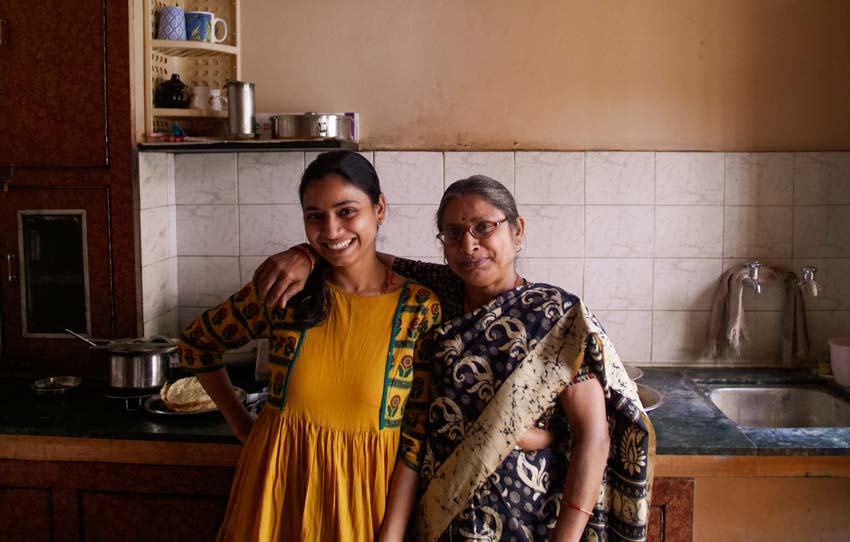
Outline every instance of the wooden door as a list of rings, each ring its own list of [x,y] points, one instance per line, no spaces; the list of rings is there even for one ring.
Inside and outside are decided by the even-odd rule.
[[[103,376],[85,343],[63,332],[66,327],[100,338],[114,338],[112,263],[110,249],[109,189],[105,187],[12,187],[6,192],[0,192],[0,254],[2,258],[2,288],[0,292],[0,341],[0,375],[38,377],[63,373],[82,376]]]
[[[0,50],[0,117],[3,121],[3,135],[0,139],[0,166],[12,164],[17,167],[106,167],[108,163],[106,97],[106,59],[105,4],[103,0],[0,0],[3,41]]]

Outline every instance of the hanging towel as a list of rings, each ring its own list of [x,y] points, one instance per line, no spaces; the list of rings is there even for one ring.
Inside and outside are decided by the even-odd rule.
[[[739,356],[743,342],[749,340],[749,333],[747,328],[743,303],[744,282],[748,275],[747,266],[739,266],[726,271],[722,277],[715,296],[709,323],[709,334],[704,352],[706,356],[716,359],[730,353],[735,356]],[[761,265],[759,271],[759,282],[763,284],[784,278],[789,272]],[[792,318],[797,314],[795,310],[790,313]],[[785,321],[789,318],[786,308]],[[805,328],[805,316],[803,315],[803,325]]]
[[[817,296],[821,289],[820,284],[814,280],[801,280],[791,271],[785,273],[785,289],[786,293],[783,318],[783,331],[782,362],[784,367],[796,367],[808,362],[809,342],[805,310],[804,295]]]
[[[747,267],[735,267],[725,272],[721,278],[715,295],[710,318],[708,338],[705,348],[705,356],[713,358],[720,358],[730,348],[734,353],[739,353],[741,340],[747,338],[747,330],[745,322],[742,300],[743,290],[743,282],[747,275]]]

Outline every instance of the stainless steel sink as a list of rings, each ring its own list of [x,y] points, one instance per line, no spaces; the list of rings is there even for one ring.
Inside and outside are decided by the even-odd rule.
[[[850,427],[850,402],[829,392],[809,387],[787,386],[724,386],[713,387],[709,393],[710,400],[730,419],[741,427],[761,427],[782,428],[805,427]]]

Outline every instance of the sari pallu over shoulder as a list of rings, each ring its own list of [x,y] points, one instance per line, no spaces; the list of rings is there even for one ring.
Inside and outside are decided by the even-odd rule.
[[[470,315],[452,320],[436,330],[437,350],[434,363],[443,363],[443,358],[452,357],[458,367],[480,356],[480,341],[485,341],[504,358],[516,362],[516,368],[498,386],[477,419],[466,421],[462,438],[443,462],[424,461],[423,476],[429,482],[414,514],[414,540],[436,541],[465,508],[475,493],[510,455],[519,437],[559,401],[559,396],[585,363],[603,387],[611,441],[608,463],[599,495],[583,539],[605,541],[645,541],[649,511],[655,438],[651,423],[640,405],[635,385],[628,377],[610,341],[599,323],[577,298],[558,288],[542,283],[507,291]],[[528,333],[520,327],[526,318],[549,320]],[[562,478],[549,483],[564,484]]]

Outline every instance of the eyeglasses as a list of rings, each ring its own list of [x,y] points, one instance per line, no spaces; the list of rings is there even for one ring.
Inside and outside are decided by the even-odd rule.
[[[495,231],[498,226],[507,221],[507,219],[503,219],[496,221],[491,221],[483,220],[472,223],[469,227],[455,226],[449,226],[435,236],[445,245],[451,245],[459,243],[463,239],[464,233],[469,232],[475,239],[482,239],[490,237]]]

